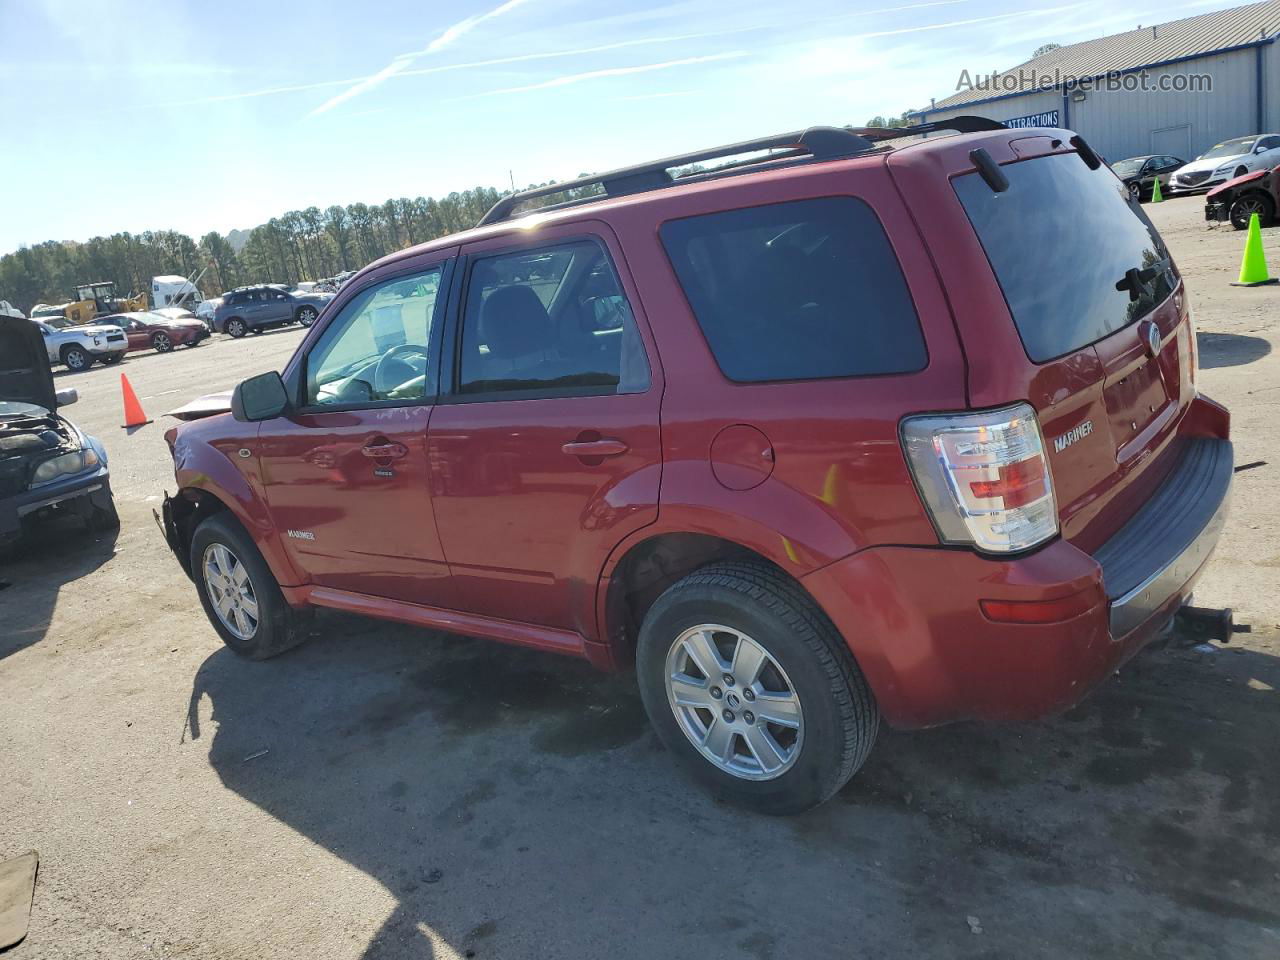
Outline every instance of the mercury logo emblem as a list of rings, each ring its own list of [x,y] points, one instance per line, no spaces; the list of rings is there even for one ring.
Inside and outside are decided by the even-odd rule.
[[[1089,435],[1093,430],[1092,420],[1085,420],[1064,434],[1053,439],[1055,453],[1060,453],[1076,442]]]
[[[1162,336],[1158,327],[1153,321],[1145,321],[1142,332],[1147,350],[1149,356],[1153,358],[1157,356],[1160,350],[1162,343]]]

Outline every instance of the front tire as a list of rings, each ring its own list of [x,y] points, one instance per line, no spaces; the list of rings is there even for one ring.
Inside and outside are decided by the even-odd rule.
[[[309,328],[313,324],[317,317],[317,312],[313,307],[307,306],[303,306],[297,312],[296,316],[297,322],[305,328]]]
[[[92,356],[84,349],[75,345],[70,345],[63,348],[61,355],[63,364],[71,371],[78,372],[88,369],[92,363]]]
[[[120,525],[120,519],[113,500],[108,499],[105,506],[93,506],[87,519],[87,525],[92,532],[106,532],[118,529]]]
[[[207,616],[226,646],[236,654],[252,660],[268,659],[286,651],[306,640],[309,617],[287,604],[267,564],[241,525],[227,513],[220,513],[208,518],[196,530],[191,541],[190,562],[199,596]]]
[[[878,733],[879,715],[874,698],[842,638],[826,616],[800,588],[771,566],[747,562],[724,562],[698,570],[674,584],[650,608],[641,628],[637,650],[638,681],[646,710],[661,740],[686,769],[724,798],[767,814],[794,814],[819,805],[841,788],[865,761]]]
[[[1229,219],[1235,229],[1244,230],[1248,228],[1252,213],[1258,213],[1261,226],[1269,226],[1275,214],[1274,204],[1268,195],[1255,191],[1243,195],[1234,200],[1229,209]]]
[[[225,332],[233,338],[239,339],[246,335],[247,328],[243,320],[239,318],[232,318],[225,324]]]

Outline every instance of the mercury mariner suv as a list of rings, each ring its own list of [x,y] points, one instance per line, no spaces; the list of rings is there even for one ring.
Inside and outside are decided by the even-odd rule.
[[[1063,129],[1012,129],[963,117],[913,132],[960,131],[890,147],[903,130],[817,128],[663,160],[505,197],[475,227],[372,263],[342,288],[284,368],[189,406],[169,433],[178,491],[164,502],[163,528],[218,634],[235,653],[265,659],[302,641],[313,608],[343,610],[582,657],[604,669],[634,668],[648,716],[673,755],[723,794],[765,812],[797,812],[827,799],[864,763],[881,723],[913,729],[971,717],[1012,722],[1068,708],[1166,627],[1188,596],[1221,531],[1233,468],[1227,411],[1196,391],[1196,346],[1184,283],[1160,236],[1122,184],[1083,139]]]

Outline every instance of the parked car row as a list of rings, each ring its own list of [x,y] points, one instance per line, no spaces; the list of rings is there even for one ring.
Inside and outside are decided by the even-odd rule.
[[[1280,134],[1255,134],[1220,142],[1189,163],[1171,155],[1146,155],[1123,159],[1111,164],[1112,169],[1128,188],[1132,197],[1139,202],[1150,201],[1154,184],[1158,179],[1163,195],[1171,195],[1200,193],[1252,173],[1263,173],[1280,164]]]

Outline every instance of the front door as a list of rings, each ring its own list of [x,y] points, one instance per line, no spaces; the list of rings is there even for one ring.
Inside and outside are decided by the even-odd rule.
[[[314,585],[434,606],[453,606],[452,588],[433,517],[427,463],[427,433],[436,400],[439,317],[444,297],[436,298],[448,274],[449,260],[437,252],[393,276],[376,278],[353,293],[311,341],[288,380],[298,385],[297,409],[261,425],[258,445],[265,493],[274,522],[292,558]]]
[[[466,247],[446,353],[454,360],[447,391],[432,418],[428,445],[436,519],[462,609],[485,615],[593,634],[595,589],[609,553],[625,535],[656,519],[661,467],[659,416],[661,381],[630,279],[616,267],[622,262],[614,237],[602,223],[541,230],[535,241],[507,236]]]

